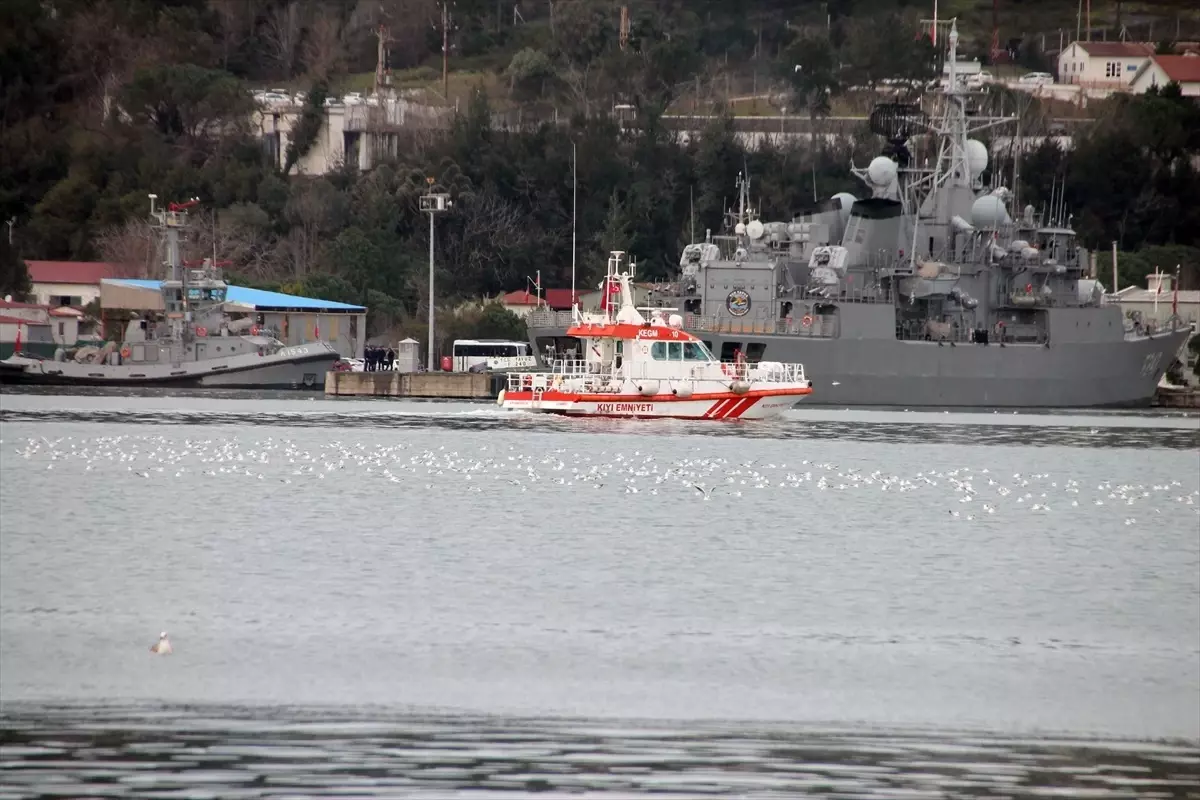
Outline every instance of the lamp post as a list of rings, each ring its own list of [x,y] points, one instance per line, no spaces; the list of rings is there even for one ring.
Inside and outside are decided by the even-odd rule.
[[[448,194],[431,192],[419,198],[421,212],[428,213],[430,222],[429,239],[429,292],[427,366],[428,371],[434,371],[434,343],[435,315],[434,292],[434,222],[436,214],[447,210],[453,206]],[[432,187],[435,181],[434,177],[427,177],[427,183]]]

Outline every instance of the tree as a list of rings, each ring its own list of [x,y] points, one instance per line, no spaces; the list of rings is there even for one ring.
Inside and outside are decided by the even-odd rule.
[[[27,295],[32,289],[29,273],[25,262],[8,242],[7,237],[0,237],[0,299],[10,295],[16,298],[21,298]]]
[[[548,89],[552,88],[558,77],[552,61],[543,51],[531,48],[524,48],[514,55],[506,71],[509,80],[511,96],[515,99],[525,101],[543,99]]]
[[[253,102],[245,85],[229,73],[188,64],[169,64],[142,67],[135,72],[132,79],[120,92],[120,105],[133,121],[145,124],[167,143],[184,142],[198,144],[221,138],[228,131],[244,131],[253,108]]]
[[[524,319],[510,311],[498,302],[491,302],[484,305],[479,318],[476,338],[491,338],[520,341],[526,340],[528,336],[526,323]]]
[[[840,89],[835,53],[829,41],[823,37],[804,36],[791,44],[783,53],[777,64],[777,69],[787,84],[796,103],[808,109],[812,119],[830,113],[830,100]]]
[[[315,143],[325,122],[325,100],[328,94],[328,85],[323,78],[315,82],[305,97],[305,101],[299,118],[292,130],[285,156],[285,161],[282,171],[286,176],[300,159],[309,152]]]

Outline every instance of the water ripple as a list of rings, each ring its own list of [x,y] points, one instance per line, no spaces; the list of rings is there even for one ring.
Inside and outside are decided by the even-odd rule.
[[[1090,427],[1074,424],[1029,424],[1029,418],[994,421],[987,415],[955,415],[976,417],[968,421],[940,421],[937,414],[910,413],[911,421],[869,421],[861,411],[844,420],[805,418],[800,411],[777,421],[733,422],[607,420],[580,420],[541,415],[506,412],[486,407],[466,411],[442,412],[433,407],[423,411],[269,411],[255,410],[11,408],[0,409],[0,423],[16,422],[188,426],[300,427],[304,428],[435,429],[469,432],[509,431],[723,437],[781,440],[833,440],[906,444],[963,444],[1038,447],[1060,447],[1200,450],[1200,425],[1185,424],[1160,427],[1153,425]]]
[[[68,707],[8,705],[0,719],[0,796],[15,798],[87,795],[97,797],[279,797],[283,796],[438,797],[497,794],[511,798],[592,795],[631,798],[696,795],[777,797],[816,792],[831,798],[924,797],[1193,797],[1200,788],[1200,747],[1187,742],[1129,742],[1091,739],[1001,737],[982,734],[709,723],[638,722],[384,714],[376,710],[359,712],[229,707]]]

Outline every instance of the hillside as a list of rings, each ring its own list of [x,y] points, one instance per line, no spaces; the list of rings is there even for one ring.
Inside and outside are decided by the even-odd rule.
[[[411,327],[428,312],[424,273],[429,234],[416,205],[429,177],[456,198],[456,211],[439,221],[438,268],[445,306],[519,287],[540,270],[546,286],[566,286],[571,270],[572,151],[578,156],[578,261],[582,283],[592,282],[609,248],[635,252],[647,279],[670,274],[688,230],[720,229],[738,170],[748,169],[764,215],[781,219],[811,205],[814,179],[820,196],[859,188],[845,166],[878,153],[879,141],[864,132],[834,146],[772,145],[747,152],[724,117],[683,146],[660,116],[681,106],[720,112],[731,95],[760,93],[814,118],[838,110],[845,87],[895,77],[932,78],[935,50],[919,33],[922,7],[864,0],[805,3],[659,0],[629,5],[629,26],[622,37],[619,4],[581,0],[506,5],[460,0],[450,6],[446,34],[455,124],[445,133],[411,132],[395,160],[362,175],[348,168],[320,177],[296,175],[292,166],[321,133],[323,95],[371,88],[380,37],[395,86],[441,92],[441,10],[427,0],[56,0],[10,0],[0,6],[0,216],[14,221],[13,253],[0,244],[0,293],[20,292],[23,277],[15,257],[113,260],[155,268],[144,221],[148,191],[165,198],[199,196],[209,217],[193,250],[222,252],[241,281],[370,305],[372,331]],[[1052,148],[1031,153],[1022,169],[1022,197],[1041,204],[1063,190],[1088,246],[1175,245],[1187,263],[1200,240],[1200,182],[1192,165],[1200,147],[1195,106],[1184,100],[1156,97],[1111,102],[1079,136],[1070,157]],[[267,161],[252,116],[256,87],[309,91],[305,120],[281,167]],[[1000,18],[1043,27],[1074,18],[1073,4],[1010,2]],[[561,124],[500,131],[491,126],[496,109],[521,108],[532,119],[556,110]],[[968,40],[978,41],[991,5],[948,0],[942,6],[961,11]],[[615,104],[629,105],[638,123],[625,131],[610,118]]]

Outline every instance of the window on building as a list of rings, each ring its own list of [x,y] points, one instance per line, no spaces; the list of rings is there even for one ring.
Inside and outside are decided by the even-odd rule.
[[[1106,62],[1106,77],[1110,78],[1115,77],[1119,77],[1121,73],[1120,62]]]

